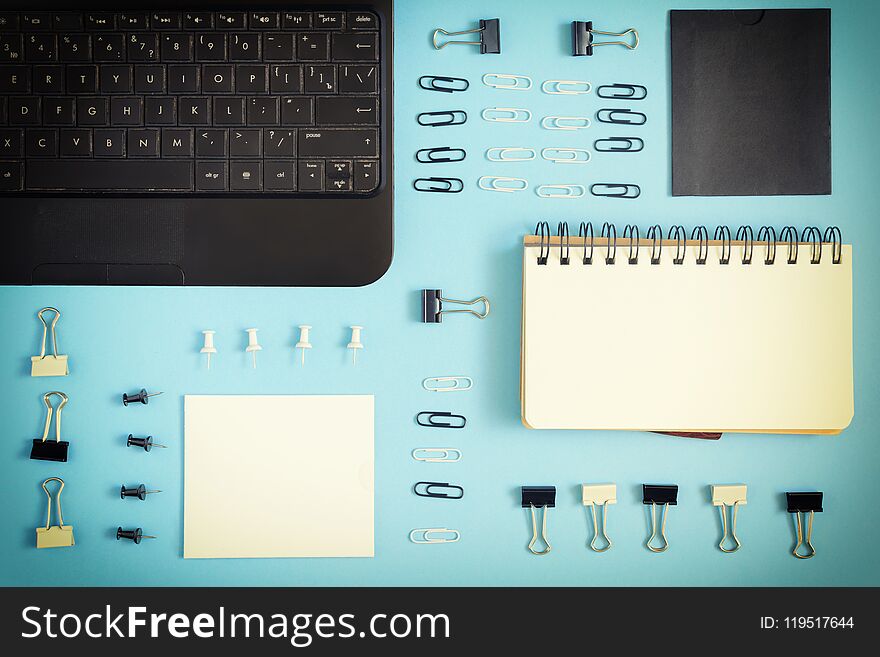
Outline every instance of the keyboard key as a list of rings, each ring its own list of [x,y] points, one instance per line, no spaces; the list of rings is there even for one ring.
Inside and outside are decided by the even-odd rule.
[[[162,11],[160,12],[153,12],[151,16],[151,28],[157,30],[179,30],[181,27],[181,15],[177,12]]]
[[[215,16],[215,24],[217,28],[236,29],[243,29],[246,24],[246,12],[228,12],[217,12]]]
[[[329,57],[329,48],[328,35],[325,33],[304,33],[297,36],[297,59],[304,61],[326,61]]]
[[[313,122],[313,99],[305,97],[284,97],[281,103],[281,123],[286,126],[291,125],[311,125]]]
[[[143,99],[136,97],[112,97],[110,101],[110,113],[111,125],[118,126],[137,126],[142,124]]]
[[[8,104],[8,121],[10,125],[20,125],[24,126],[33,125],[39,125],[41,116],[41,102],[39,97],[10,97]]]
[[[225,191],[227,186],[227,163],[224,161],[196,161],[196,189],[199,191]]]
[[[98,90],[98,67],[93,65],[73,65],[67,67],[66,76],[67,92],[71,94],[95,94]]]
[[[15,129],[0,129],[0,159],[20,156],[22,152],[23,136],[21,130]]]
[[[0,63],[5,62],[15,62],[23,60],[23,40],[21,34],[0,34]]]
[[[257,129],[242,129],[238,130],[230,130],[229,139],[229,149],[231,157],[259,157],[261,152],[261,139],[262,131]]]
[[[21,15],[21,30],[28,31],[46,30],[51,29],[51,14],[44,12],[28,12]]]
[[[357,30],[358,29],[378,29],[378,20],[375,14],[368,12],[348,12],[347,19],[347,24],[349,29]]]
[[[227,130],[209,129],[210,130],[197,131],[195,144],[197,157],[227,157]]]
[[[345,60],[350,61],[374,61],[378,60],[377,44],[378,34],[371,32],[363,33],[332,33],[332,56],[335,61]]]
[[[245,125],[245,99],[242,97],[222,97],[213,99],[214,107],[214,125],[241,126]]]
[[[59,41],[59,61],[64,62],[87,62],[91,61],[92,56],[91,52],[92,48],[91,35],[87,34],[70,34],[62,36]]]
[[[280,191],[294,191],[296,187],[294,161],[263,161],[263,186],[265,190]]]
[[[81,126],[103,126],[109,124],[109,99],[106,97],[78,97],[76,105],[76,112],[77,124]]]
[[[41,62],[51,62],[57,60],[57,42],[56,35],[52,34],[41,34],[29,34],[25,39],[25,55],[26,61],[30,63]]]
[[[28,93],[30,89],[31,72],[30,68],[26,66],[8,65],[0,65],[0,94],[19,94]]]
[[[323,190],[324,169],[324,165],[323,161],[299,161],[297,165],[298,170],[297,174],[299,191],[309,191],[318,192]]]
[[[378,131],[374,129],[355,129],[351,130],[335,129],[321,129],[317,128],[312,130],[303,129],[298,132],[298,152],[300,157],[339,157],[343,156],[362,157],[373,157],[378,156]]]
[[[236,34],[230,35],[229,44],[229,61],[260,61],[261,56],[260,35],[252,32],[247,34]]]
[[[336,89],[336,67],[332,65],[305,66],[305,75],[304,88],[307,93],[323,93],[321,94],[335,93]]]
[[[124,60],[125,50],[124,34],[98,34],[93,39],[93,59],[97,62],[119,62]]]
[[[373,191],[378,185],[378,173],[379,161],[367,161],[359,160],[354,162],[354,171],[353,178],[354,188],[356,191],[365,192]]]
[[[343,26],[343,12],[316,12],[314,19],[314,27],[318,29],[341,29]]]
[[[317,97],[317,124],[322,125],[378,125],[378,101],[376,97],[339,96],[335,97]]]
[[[264,61],[291,61],[294,56],[294,35],[289,33],[281,34],[264,34],[263,57]]]
[[[159,35],[154,32],[149,33],[131,33],[126,36],[128,61],[133,62],[154,62],[159,60]]]
[[[59,138],[59,151],[61,157],[90,157],[92,154],[92,131],[88,129],[65,129],[60,131]]]
[[[269,157],[293,157],[295,154],[295,131],[283,129],[265,129],[263,136],[263,155]]]
[[[108,190],[157,191],[190,191],[192,187],[192,162],[180,160],[89,160],[78,161],[73,167],[63,160],[39,160],[27,163],[26,190],[39,190],[68,189],[92,191]]]
[[[183,16],[183,28],[197,30],[213,28],[213,14],[210,12],[198,11],[200,12],[186,12]]]
[[[33,71],[33,81],[32,79],[34,93],[41,94],[60,94],[64,92],[64,67],[55,65],[46,65],[44,66],[34,66]]]
[[[198,98],[187,97],[183,97],[179,100],[178,123],[181,125],[210,125],[210,106],[209,99],[205,97]]]
[[[83,15],[77,12],[65,12],[53,14],[53,29],[57,31],[79,31],[83,29]]]
[[[203,93],[218,94],[233,93],[233,65],[218,64],[216,65],[204,65],[202,69],[202,89]]]
[[[270,91],[273,93],[301,93],[301,80],[302,70],[301,66],[293,65],[274,65],[270,67]]]
[[[128,157],[159,157],[159,131],[154,129],[134,129],[127,132],[127,151]]]
[[[144,115],[144,123],[149,126],[176,125],[176,99],[172,97],[160,97],[152,96],[145,98]]]
[[[168,87],[169,93],[176,94],[198,93],[200,89],[199,65],[173,65],[168,67]]]
[[[310,29],[312,26],[312,14],[309,12],[295,12],[291,11],[282,13],[282,27],[285,29]]]
[[[0,161],[0,191],[20,191],[23,186],[23,178],[22,174],[23,166],[21,162],[6,162]]]
[[[248,94],[259,93],[265,93],[267,90],[267,67],[260,65],[237,65],[235,73],[236,79],[236,92]]]
[[[182,62],[191,61],[193,57],[193,35],[174,33],[163,35],[160,41],[160,57],[163,62]]]
[[[150,94],[163,93],[165,90],[165,67],[161,65],[148,65],[146,66],[136,66],[135,69],[134,83],[135,93],[142,94]]]
[[[330,161],[326,163],[326,175],[328,180],[345,179],[350,179],[352,176],[351,161]]]
[[[161,153],[163,157],[192,157],[193,151],[192,129],[170,128],[162,129],[161,136]]]
[[[206,33],[197,35],[196,41],[195,52],[196,59],[200,61],[224,61],[226,58],[226,35],[217,33]]]
[[[117,27],[121,30],[143,30],[147,29],[149,21],[149,16],[148,12],[126,12],[117,16]]]
[[[93,149],[96,157],[111,157],[120,158],[124,156],[125,152],[125,142],[126,134],[125,130],[117,129],[96,129],[94,132],[94,140]]]
[[[115,13],[107,12],[86,13],[85,22],[86,29],[91,30],[99,31],[116,29],[115,18]]]
[[[278,101],[277,97],[252,97],[247,100],[247,124],[253,126],[277,125],[279,121]]]
[[[277,29],[279,24],[279,15],[275,12],[271,12],[255,11],[250,13],[249,20],[251,29]]]
[[[234,191],[259,191],[262,187],[262,163],[259,161],[253,161],[233,160],[230,164],[230,189]]]
[[[30,129],[25,131],[25,152],[27,157],[57,157],[58,151],[58,138],[57,131],[52,129]]]
[[[131,67],[124,65],[102,65],[100,68],[100,88],[102,93],[107,94],[126,94],[131,93],[132,85],[132,76]]]
[[[13,12],[0,12],[0,29],[13,31],[19,29],[20,27],[19,17],[17,13]]]
[[[75,117],[75,99],[71,97],[47,97],[43,99],[42,107],[43,111],[43,125],[73,126]]]

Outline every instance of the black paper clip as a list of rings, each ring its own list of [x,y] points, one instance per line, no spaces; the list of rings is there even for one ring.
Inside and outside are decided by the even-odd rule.
[[[419,77],[418,83],[419,87],[426,90],[447,93],[466,91],[469,87],[469,80],[462,78],[444,76],[426,76]]]
[[[797,544],[791,554],[799,559],[809,559],[815,555],[815,550],[811,542],[813,523],[815,512],[823,512],[823,492],[786,492],[787,511],[796,515]],[[807,522],[806,534],[803,532],[802,514],[810,513]],[[809,551],[803,554],[798,551],[804,545]]]
[[[612,137],[608,138],[598,139],[594,141],[594,150],[597,152],[609,152],[631,153],[643,151],[644,146],[644,142],[641,138],[635,137]]]
[[[610,85],[602,85],[597,88],[596,94],[598,98],[609,99],[632,100],[634,101],[643,100],[647,97],[647,90],[645,86],[632,84],[615,83]],[[611,90],[605,92],[602,90]]]
[[[424,427],[443,428],[459,429],[465,427],[466,423],[466,418],[462,415],[454,414],[450,412],[432,411],[422,411],[417,414],[416,419],[417,424]],[[422,422],[422,416],[427,416],[427,420]],[[438,421],[437,418],[445,418]]]
[[[500,54],[501,50],[500,41],[500,19],[480,19],[478,28],[467,30],[451,32],[441,28],[435,29],[432,40],[433,46],[437,51],[451,44],[460,45],[478,45],[482,54]],[[476,41],[466,41],[448,40],[440,44],[437,36],[453,37],[466,34],[478,34],[480,38]]]
[[[555,507],[556,491],[556,486],[522,486],[521,491],[521,507],[530,509],[533,531],[533,535],[528,545],[528,550],[533,554],[540,556],[548,554],[552,548],[547,536],[547,523],[548,509]],[[538,539],[538,533],[536,515],[537,508],[543,510],[541,537],[546,546],[544,550],[538,551],[534,547]]]
[[[617,108],[602,108],[597,111],[596,117],[599,122],[612,124],[627,125],[644,125],[647,120],[646,114],[629,109]]]
[[[68,403],[68,396],[61,392],[54,391],[43,394],[43,401],[47,408],[47,412],[42,439],[33,439],[30,459],[58,462],[67,462],[69,445],[68,441],[61,441],[61,415],[63,408]],[[55,413],[55,441],[48,440],[49,431],[53,414],[53,409],[50,399],[55,395],[61,399]]]
[[[590,194],[599,197],[634,199],[640,196],[641,190],[638,185],[630,183],[595,183],[590,186]]]
[[[572,21],[572,56],[593,56],[593,48],[598,46],[611,45],[619,45],[631,50],[637,49],[639,43],[638,31],[634,28],[630,28],[620,33],[606,31],[594,30],[592,21]],[[625,41],[614,41],[594,42],[593,34],[622,38],[631,33],[633,38],[632,43]]]
[[[469,313],[481,319],[485,319],[488,315],[490,311],[490,305],[489,301],[486,297],[481,296],[469,301],[444,298],[441,289],[424,289],[422,292],[422,323],[441,323],[443,314],[462,313]],[[456,309],[448,310],[443,308],[443,303],[469,305],[474,305],[478,303],[483,303],[485,312],[481,313],[470,309]]]
[[[414,484],[413,490],[417,496],[446,499],[460,499],[465,495],[462,487],[444,482],[421,481]]]
[[[669,505],[677,505],[678,485],[651,485],[643,484],[643,504],[651,506],[651,517],[652,533],[645,545],[651,552],[660,553],[666,551],[669,545],[665,530]],[[652,543],[657,535],[656,509],[658,505],[664,507],[661,511],[662,520],[660,528],[660,535],[663,540],[663,547],[654,547]]]
[[[413,181],[413,187],[416,191],[423,192],[450,193],[460,193],[463,189],[463,181],[458,178],[429,177],[427,178],[419,178]]]
[[[437,127],[455,125],[463,125],[467,120],[467,113],[463,110],[443,110],[445,111],[424,112],[417,115],[417,121],[419,125],[427,127]],[[435,120],[434,117],[446,117]]]
[[[461,148],[439,147],[429,148],[421,149],[416,152],[416,160],[421,163],[443,163],[464,161],[467,152]]]

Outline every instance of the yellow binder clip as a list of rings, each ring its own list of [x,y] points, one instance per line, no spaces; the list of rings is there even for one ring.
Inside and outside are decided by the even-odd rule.
[[[31,357],[31,376],[35,377],[52,376],[65,376],[69,375],[68,356],[58,354],[56,327],[61,315],[60,311],[53,307],[45,307],[38,312],[38,317],[43,326],[43,331],[40,355]],[[47,310],[56,313],[49,327],[43,315]],[[51,332],[53,355],[46,355],[48,333]]]
[[[60,498],[65,484],[63,480],[57,477],[51,477],[42,482],[42,487],[48,498],[46,527],[36,527],[36,548],[70,547],[75,545],[72,525],[64,526]],[[58,482],[60,485],[55,496],[58,520],[58,525],[51,526],[52,496],[46,485],[52,481]]]
[[[582,497],[583,505],[589,507],[592,515],[593,531],[593,537],[588,546],[593,550],[600,553],[606,551],[612,547],[612,542],[607,533],[607,509],[609,504],[616,504],[616,484],[582,484]],[[602,506],[602,517],[601,530],[598,524],[596,506]],[[605,547],[596,547],[596,543],[600,537],[605,541]]]
[[[711,485],[712,504],[720,508],[723,532],[721,540],[718,545],[721,552],[730,553],[736,552],[741,547],[741,543],[736,534],[737,513],[739,506],[747,504],[747,487],[744,483],[736,485]],[[728,548],[724,547],[729,535],[736,547]],[[730,524],[728,526],[727,507],[732,507]]]

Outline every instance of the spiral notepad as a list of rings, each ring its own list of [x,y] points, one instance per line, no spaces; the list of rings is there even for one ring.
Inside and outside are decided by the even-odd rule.
[[[711,236],[703,226],[688,235],[680,225],[664,233],[658,225],[643,233],[629,224],[620,233],[608,223],[594,236],[591,224],[582,223],[577,237],[561,222],[553,236],[547,222],[524,240],[521,375],[521,410],[523,423],[530,428],[824,434],[840,433],[853,417],[852,300],[852,245],[842,244],[840,230],[787,227],[778,233],[772,228],[731,230],[719,226]]]

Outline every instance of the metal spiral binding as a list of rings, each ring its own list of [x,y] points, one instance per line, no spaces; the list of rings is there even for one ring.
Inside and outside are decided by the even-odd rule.
[[[832,264],[840,264],[842,260],[842,236],[839,227],[831,226],[822,231],[816,226],[804,227],[799,237],[795,226],[784,226],[779,233],[771,226],[763,226],[758,230],[757,241],[764,242],[764,265],[775,265],[778,242],[786,242],[788,250],[786,264],[798,264],[800,242],[810,245],[810,264],[821,264],[824,245],[830,244]],[[696,247],[695,259],[696,265],[706,265],[710,254],[709,230],[703,225],[694,227],[689,238],[683,225],[674,225],[669,227],[665,240],[676,243],[672,261],[676,266],[685,264],[688,246]],[[729,265],[734,244],[742,247],[741,264],[752,265],[755,240],[755,233],[750,225],[739,226],[733,240],[729,227],[721,225],[715,228],[713,242],[720,244],[719,265]],[[593,222],[580,221],[578,239],[582,241],[582,265],[592,265],[595,248]],[[548,264],[552,243],[552,235],[548,221],[538,221],[534,234],[540,238],[537,262],[540,266]],[[605,264],[612,265],[616,263],[617,233],[616,224],[604,221],[600,235],[605,241]],[[639,226],[626,223],[621,237],[628,242],[628,264],[637,264],[641,242]],[[566,265],[571,263],[571,239],[568,222],[560,221],[557,225],[556,236],[559,240],[559,264]],[[649,227],[646,238],[651,241],[650,264],[660,264],[664,237],[661,226],[656,224]]]

